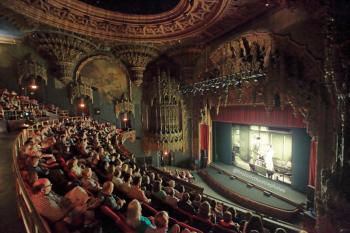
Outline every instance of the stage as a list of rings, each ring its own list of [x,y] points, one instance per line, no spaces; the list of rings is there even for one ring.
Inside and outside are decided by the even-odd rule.
[[[306,195],[296,191],[286,184],[274,181],[262,176],[231,165],[218,162],[210,164],[210,166],[200,171],[199,174],[214,190],[234,202],[245,207],[287,220],[293,219],[298,213],[304,209],[306,201]]]

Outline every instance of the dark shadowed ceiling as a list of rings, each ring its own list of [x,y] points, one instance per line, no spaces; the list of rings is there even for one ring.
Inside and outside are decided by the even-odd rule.
[[[174,8],[181,0],[79,0],[81,1],[94,6],[107,10],[114,11],[127,14],[139,14],[143,15],[156,14],[162,13],[170,10]]]

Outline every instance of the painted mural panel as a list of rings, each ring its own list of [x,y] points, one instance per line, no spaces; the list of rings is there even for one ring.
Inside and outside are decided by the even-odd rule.
[[[81,80],[85,83],[94,87],[98,88],[98,90],[106,99],[111,100],[118,98],[124,93],[128,92],[128,79],[127,72],[123,66],[119,63],[115,61],[99,58],[89,62],[82,68],[81,73]]]

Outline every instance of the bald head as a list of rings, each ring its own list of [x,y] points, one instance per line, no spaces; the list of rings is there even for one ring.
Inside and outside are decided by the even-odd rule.
[[[34,182],[33,187],[34,191],[37,192],[44,192],[42,193],[47,194],[51,191],[51,187],[52,185],[49,179],[45,178],[40,178]]]

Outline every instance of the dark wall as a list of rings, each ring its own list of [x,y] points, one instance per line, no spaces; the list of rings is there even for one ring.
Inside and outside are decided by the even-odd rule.
[[[309,163],[310,155],[310,147],[311,137],[307,134],[306,129],[301,129],[293,128],[291,130],[293,139],[292,146],[292,187],[297,190],[301,192],[306,192],[307,185],[308,181]]]
[[[213,161],[216,162],[222,162],[226,164],[232,164],[232,123],[213,122],[213,130],[214,134],[213,147]]]

